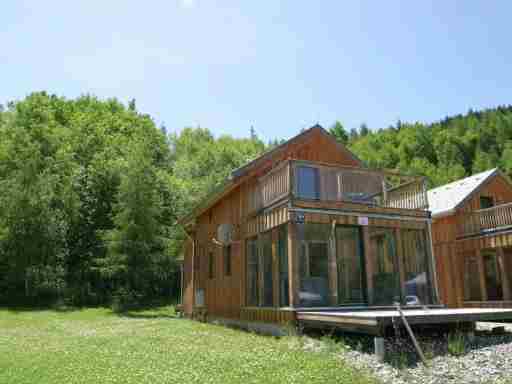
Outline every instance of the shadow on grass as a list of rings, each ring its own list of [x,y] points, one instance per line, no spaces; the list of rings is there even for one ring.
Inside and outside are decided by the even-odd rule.
[[[157,313],[147,313],[135,311],[129,311],[125,312],[120,312],[116,313],[117,316],[126,318],[139,319],[179,319],[177,315],[173,314]]]
[[[90,308],[88,307],[83,307],[61,306],[55,306],[51,305],[47,306],[11,306],[13,305],[5,306],[0,305],[0,309],[2,309],[14,314],[20,314],[24,313],[35,312],[54,311],[60,313],[67,313],[74,312]]]

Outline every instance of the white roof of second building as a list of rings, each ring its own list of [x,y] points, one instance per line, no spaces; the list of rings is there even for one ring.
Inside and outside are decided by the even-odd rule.
[[[429,190],[428,195],[429,208],[433,217],[451,213],[456,208],[472,193],[477,189],[488,179],[496,174],[498,170],[494,168],[454,182]]]

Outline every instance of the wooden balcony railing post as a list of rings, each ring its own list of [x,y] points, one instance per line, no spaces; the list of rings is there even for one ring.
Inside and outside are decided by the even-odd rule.
[[[471,235],[475,235],[485,231],[493,231],[510,227],[512,227],[512,203],[506,203],[489,208],[468,212],[461,216],[459,225],[458,226],[458,237],[462,237]]]

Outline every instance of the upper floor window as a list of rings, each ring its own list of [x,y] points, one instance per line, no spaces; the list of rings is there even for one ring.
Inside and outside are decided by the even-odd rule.
[[[494,200],[492,196],[481,196],[480,199],[480,208],[483,209],[490,208],[494,206]]]
[[[298,166],[297,169],[297,196],[301,198],[310,199],[319,199],[319,174],[318,169],[313,167],[307,166]]]
[[[225,276],[231,276],[231,245],[228,245],[224,247],[224,272]]]

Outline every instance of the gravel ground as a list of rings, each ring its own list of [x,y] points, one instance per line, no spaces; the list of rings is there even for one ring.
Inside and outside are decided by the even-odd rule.
[[[400,384],[405,383],[453,384],[457,383],[503,383],[512,384],[512,324],[506,325],[504,333],[498,335],[491,332],[492,328],[505,325],[492,323],[478,323],[476,336],[471,342],[462,338],[457,339],[458,343],[451,341],[449,350],[447,336],[433,335],[419,340],[429,364],[428,368],[419,362],[411,341],[403,335],[399,338],[386,339],[386,362],[379,362],[373,353],[373,339],[369,337],[343,337],[344,346],[339,357],[362,370],[371,372],[384,383]],[[321,337],[320,341],[311,341],[304,346],[309,349],[320,348],[327,341]]]

